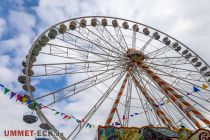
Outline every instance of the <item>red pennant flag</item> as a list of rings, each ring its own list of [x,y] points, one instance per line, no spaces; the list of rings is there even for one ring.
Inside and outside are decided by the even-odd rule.
[[[64,119],[69,118],[69,117],[70,116],[66,115],[62,118]]]
[[[22,95],[18,94],[17,93],[16,100],[17,101],[21,101],[22,97]]]

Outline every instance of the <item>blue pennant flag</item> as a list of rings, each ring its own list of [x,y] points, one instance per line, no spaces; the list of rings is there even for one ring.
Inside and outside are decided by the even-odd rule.
[[[196,92],[200,91],[197,87],[193,86],[194,93],[195,92]]]
[[[133,117],[135,115],[132,114],[129,116]]]
[[[28,105],[32,103],[33,101],[29,99],[26,103],[26,105]]]
[[[61,113],[61,116],[65,115],[65,113]]]

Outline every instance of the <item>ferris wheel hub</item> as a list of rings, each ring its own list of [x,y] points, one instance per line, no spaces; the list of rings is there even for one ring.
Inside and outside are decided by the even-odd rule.
[[[145,58],[145,56],[143,52],[134,48],[129,48],[126,53],[127,57],[128,57],[133,61],[138,63],[143,62],[143,61]]]

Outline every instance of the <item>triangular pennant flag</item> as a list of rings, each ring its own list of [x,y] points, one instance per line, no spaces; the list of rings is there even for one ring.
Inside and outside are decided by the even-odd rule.
[[[41,108],[46,108],[51,109],[49,107],[41,104]]]
[[[16,94],[17,93],[11,92],[10,97],[11,100]]]
[[[67,119],[71,119],[73,117],[69,116],[68,117]]]
[[[69,117],[70,116],[66,115],[62,118],[65,119]]]
[[[182,95],[178,95],[177,98],[183,98],[183,96]]]
[[[138,115],[140,113],[135,113],[133,114]]]
[[[193,86],[194,93],[195,92],[196,92],[200,91],[197,87]]]
[[[155,104],[152,105],[155,107],[159,107],[159,105]]]
[[[206,84],[202,84],[202,88],[205,89],[209,88],[208,87]]]
[[[53,111],[57,111],[55,109],[51,109]]]
[[[26,103],[26,105],[28,105],[32,103],[33,101],[29,99]]]
[[[65,113],[61,113],[61,116],[65,115]]]
[[[25,97],[22,98],[22,103],[28,102],[26,101],[29,100]]]
[[[35,102],[33,104],[33,108],[35,108],[38,104],[39,103]]]
[[[16,100],[17,101],[21,101],[22,97],[22,95],[18,94],[17,93]]]
[[[55,115],[59,114],[61,112],[56,112]]]
[[[129,116],[133,117],[135,115],[132,114]]]
[[[89,128],[92,128],[92,126],[93,125],[89,124]]]
[[[187,95],[191,95],[191,93],[187,93]]]
[[[4,94],[7,94],[10,90],[11,89],[5,88],[4,89]]]

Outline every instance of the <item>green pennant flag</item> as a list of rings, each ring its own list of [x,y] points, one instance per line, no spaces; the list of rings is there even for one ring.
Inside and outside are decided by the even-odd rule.
[[[55,115],[59,114],[61,112],[56,112]]]
[[[93,125],[89,124],[89,128],[93,127],[91,126]]]
[[[11,89],[5,88],[4,90],[4,94],[7,94],[10,90]]]
[[[37,102],[34,102],[33,105],[34,109],[38,104]]]
[[[176,96],[179,98],[183,98],[183,96],[181,95]]]

